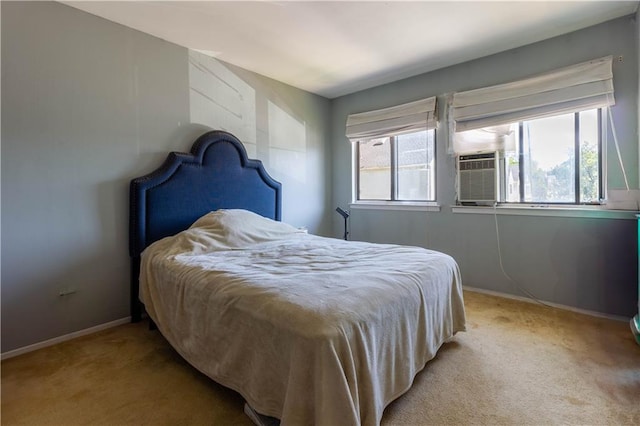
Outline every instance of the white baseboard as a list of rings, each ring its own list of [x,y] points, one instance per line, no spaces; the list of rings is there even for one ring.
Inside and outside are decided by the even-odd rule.
[[[95,333],[102,330],[103,330],[131,322],[131,317],[126,317],[82,330],[71,333],[44,341],[6,352],[0,355],[0,359],[3,360],[7,359],[53,345],[79,337]]]
[[[591,316],[619,321],[629,322],[629,318],[620,316],[607,314],[595,311],[587,310],[546,301],[540,301],[544,304],[556,308],[574,312]],[[473,287],[463,286],[463,289],[474,292],[510,299],[536,304],[540,304],[539,302],[530,298],[503,293],[495,291],[482,289]]]

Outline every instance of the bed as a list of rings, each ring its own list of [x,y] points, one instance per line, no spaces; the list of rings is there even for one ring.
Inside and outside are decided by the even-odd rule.
[[[259,160],[249,160],[243,146],[232,134],[214,130],[198,138],[189,154],[171,153],[159,170],[131,181],[130,254],[132,258],[131,313],[133,321],[139,321],[145,311],[171,345],[193,366],[220,384],[239,392],[255,412],[281,420],[281,425],[379,425],[385,406],[408,390],[416,374],[433,358],[443,343],[466,328],[459,267],[450,256],[423,248],[342,240],[312,235],[281,221],[281,185],[270,177]]]

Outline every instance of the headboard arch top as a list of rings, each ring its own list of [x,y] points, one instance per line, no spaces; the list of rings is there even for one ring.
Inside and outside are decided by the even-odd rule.
[[[135,321],[134,305],[138,305],[138,288],[139,258],[143,250],[153,242],[186,229],[202,215],[218,209],[245,209],[275,220],[281,220],[281,184],[273,179],[266,171],[261,161],[248,158],[245,148],[236,137],[226,131],[214,130],[204,134],[195,141],[189,153],[171,152],[159,169],[130,181],[130,219],[129,252],[133,262],[132,275],[132,317]]]

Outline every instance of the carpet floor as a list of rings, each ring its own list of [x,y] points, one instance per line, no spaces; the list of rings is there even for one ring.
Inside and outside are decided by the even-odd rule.
[[[468,331],[457,335],[442,347],[438,354],[416,378],[411,389],[386,408],[382,426],[404,425],[640,425],[640,348],[633,339],[628,323],[593,317],[544,306],[467,291],[465,297]],[[213,382],[183,361],[157,331],[148,331],[146,323],[119,326],[3,361],[1,365],[1,422],[7,425],[252,425],[243,411],[243,399],[236,393]]]

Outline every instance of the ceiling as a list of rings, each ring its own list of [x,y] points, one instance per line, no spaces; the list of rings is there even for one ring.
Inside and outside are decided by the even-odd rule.
[[[218,1],[105,1],[61,2],[87,12],[188,48],[198,50],[226,62],[328,98],[332,98],[535,42],[636,12],[639,1],[471,1]]]

